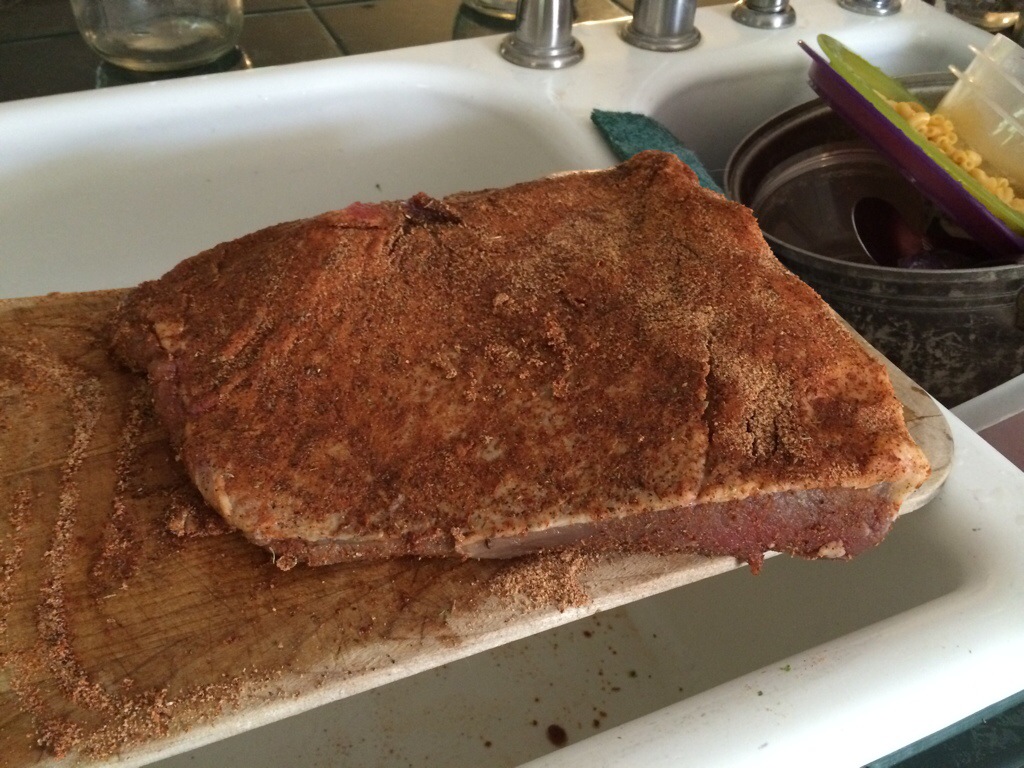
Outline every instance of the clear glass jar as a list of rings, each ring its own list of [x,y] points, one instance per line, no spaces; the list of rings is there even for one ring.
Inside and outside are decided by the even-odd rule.
[[[210,64],[236,47],[241,30],[243,15],[242,0],[70,0],[80,33],[88,45],[105,60],[126,69],[147,72],[164,72]]]

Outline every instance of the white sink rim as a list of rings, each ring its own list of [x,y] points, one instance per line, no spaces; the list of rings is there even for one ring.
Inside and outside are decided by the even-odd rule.
[[[950,414],[957,447],[956,467],[939,499],[919,514],[930,514],[956,545],[966,577],[952,593],[787,660],[795,674],[780,675],[776,667],[767,667],[538,760],[538,764],[582,765],[651,764],[816,764],[843,742],[846,750],[837,761],[857,766],[927,735],[1024,688],[1024,675],[1015,652],[1024,642],[1024,599],[1017,588],[1024,580],[1024,567],[1014,555],[1012,544],[1021,539],[1024,516],[1010,514],[1014,500],[1024,495],[1024,477]],[[771,51],[792,67],[799,58],[794,40],[828,31],[857,48],[857,41],[896,40],[927,47],[936,39],[972,41],[982,35],[914,0],[904,0],[904,11],[891,19],[857,18],[825,0],[798,5],[798,27],[776,33],[740,29],[728,19],[728,7],[701,8],[696,19],[705,41],[691,52],[671,56],[631,49],[618,41],[618,22],[583,25],[576,30],[587,52],[583,63],[564,72],[542,73],[514,68],[497,58],[495,37],[352,58],[122,88],[104,92],[51,97],[0,106],[0,129],[21,123],[86,125],[93,110],[123,110],[175,104],[187,109],[219,99],[253,99],[302,85],[301,99],[343,94],[346,80],[384,67],[393,68],[386,78],[408,72],[444,74],[456,88],[488,84],[497,109],[508,103],[534,105],[537,119],[550,121],[556,132],[567,128],[566,160],[585,165],[606,164],[612,159],[587,122],[591,107],[653,113],[670,98],[699,85],[722,47],[728,47],[735,60],[752,62]],[[0,295],[23,293],[12,289],[0,266]],[[956,513],[973,504],[983,505],[967,519]],[[981,503],[994,486],[1004,497]],[[764,692],[765,697],[750,697],[752,687]],[[897,664],[897,674],[885,673],[888,664]],[[852,730],[859,736],[852,742],[844,736]],[[733,725],[743,721],[742,735]]]

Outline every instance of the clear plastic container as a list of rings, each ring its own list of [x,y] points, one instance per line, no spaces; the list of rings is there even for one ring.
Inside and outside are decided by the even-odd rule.
[[[1004,76],[1013,81],[1024,91],[1024,48],[1009,38],[1003,35],[995,35],[982,52],[973,46],[969,46],[976,56],[983,55],[996,65]]]
[[[983,51],[973,48],[976,57],[964,72],[949,67],[958,80],[940,103],[936,111],[951,120],[961,141],[982,155],[982,167],[990,174],[1007,177],[1020,196],[1024,187],[1024,49],[1005,36],[996,35]]]

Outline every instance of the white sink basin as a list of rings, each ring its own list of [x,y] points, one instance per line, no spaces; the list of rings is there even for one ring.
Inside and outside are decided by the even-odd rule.
[[[554,171],[605,165],[609,158],[602,148],[579,142],[579,125],[551,107],[545,94],[516,86],[494,88],[488,76],[443,64],[399,64],[368,56],[333,66],[241,72],[215,77],[14,103],[0,110],[5,136],[17,136],[17,143],[0,165],[4,185],[19,194],[3,196],[0,217],[17,225],[5,228],[0,295],[15,296],[131,285],[159,275],[191,253],[266,225],[346,206],[349,202],[404,198],[420,190],[438,194],[521,181]]]
[[[0,162],[0,297],[123,286],[157,276],[186,255],[264,225],[364,201],[501,185],[561,170],[608,165],[613,160],[587,119],[592,107],[643,112],[662,119],[719,174],[734,144],[765,118],[813,96],[806,83],[807,60],[795,42],[828,32],[896,74],[940,70],[970,58],[966,45],[985,36],[916,0],[892,18],[874,19],[846,12],[828,0],[797,2],[798,25],[771,33],[738,27],[725,6],[701,8],[696,17],[704,41],[692,51],[665,55],[628,48],[618,37],[618,24],[599,23],[576,28],[587,54],[580,65],[557,73],[516,68],[500,59],[494,37],[372,55],[0,105],[0,132],[6,144]],[[168,759],[164,766],[513,765],[533,759],[556,765],[863,765],[1023,689],[1024,570],[1018,550],[1024,538],[1024,476],[951,415],[956,463],[946,487],[930,505],[902,519],[886,544],[851,564],[805,563],[774,557],[759,577],[736,571],[591,617]]]

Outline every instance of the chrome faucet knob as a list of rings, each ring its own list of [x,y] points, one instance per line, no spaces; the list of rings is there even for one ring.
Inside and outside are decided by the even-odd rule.
[[[582,45],[572,36],[572,0],[518,0],[514,31],[501,42],[500,53],[505,59],[517,65],[537,69],[556,69],[570,66],[581,60],[583,53]]]
[[[635,0],[633,19],[623,27],[621,35],[627,43],[640,48],[656,51],[681,51],[695,46],[701,39],[700,32],[693,26],[697,4],[696,0]]]
[[[843,9],[865,15],[874,16],[885,16],[894,14],[900,11],[901,7],[901,0],[838,0],[838,3]]]
[[[758,29],[779,29],[794,25],[796,16],[795,12],[789,4],[789,0],[742,0],[733,7],[732,18],[739,23]]]

